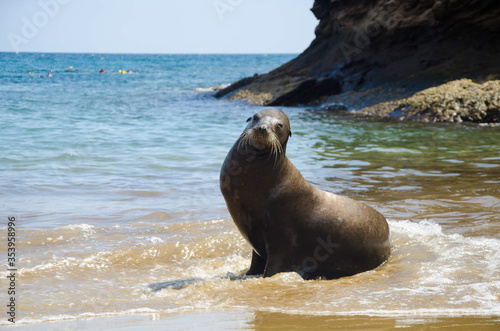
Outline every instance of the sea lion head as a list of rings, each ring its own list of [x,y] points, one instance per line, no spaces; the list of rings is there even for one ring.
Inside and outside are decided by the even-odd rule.
[[[292,135],[289,121],[285,113],[278,109],[264,109],[247,119],[248,124],[240,138],[238,149],[246,149],[250,148],[263,153],[268,153],[275,158],[284,153],[286,149],[286,145],[289,137]]]

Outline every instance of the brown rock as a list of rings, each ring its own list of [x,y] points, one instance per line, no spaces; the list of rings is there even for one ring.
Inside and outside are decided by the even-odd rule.
[[[295,105],[314,104],[339,95],[345,97],[346,93],[368,91],[379,86],[409,86],[407,91],[400,93],[404,98],[417,91],[450,81],[465,78],[483,82],[489,75],[500,75],[500,2],[496,0],[422,0],[316,0],[311,10],[320,21],[315,31],[316,37],[308,48],[296,58],[269,73],[238,82],[221,91],[218,96],[228,95],[245,97],[250,100],[252,94],[259,95],[266,94],[266,98],[257,98],[267,105]],[[460,111],[462,106],[471,108],[472,104],[464,105],[459,102],[447,106],[458,108],[460,118],[485,119],[491,115],[466,115]],[[370,105],[395,100],[389,97]],[[442,119],[458,118],[444,113]],[[240,89],[247,92],[238,94]]]

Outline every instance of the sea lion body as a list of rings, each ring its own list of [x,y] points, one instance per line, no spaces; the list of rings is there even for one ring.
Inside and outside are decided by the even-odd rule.
[[[296,271],[305,279],[325,278],[329,279],[347,276],[375,268],[384,262],[390,254],[389,229],[386,219],[374,209],[360,202],[313,187],[301,174],[285,155],[287,142],[291,133],[289,121],[284,113],[276,109],[266,109],[254,115],[244,132],[229,151],[221,170],[221,191],[225,199],[229,211],[238,229],[253,248],[252,263],[246,275],[260,275],[268,277],[280,272]]]

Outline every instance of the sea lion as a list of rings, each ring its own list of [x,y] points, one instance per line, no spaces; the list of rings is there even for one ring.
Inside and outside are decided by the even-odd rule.
[[[238,229],[253,248],[251,266],[245,275],[261,275],[269,277],[277,273],[295,271],[305,279],[332,279],[351,275],[375,268],[384,262],[390,254],[389,229],[387,221],[379,212],[360,202],[315,188],[307,181],[285,155],[287,143],[292,134],[288,117],[279,109],[264,109],[248,119],[249,123],[229,152],[222,166],[220,178],[220,187],[230,213]]]

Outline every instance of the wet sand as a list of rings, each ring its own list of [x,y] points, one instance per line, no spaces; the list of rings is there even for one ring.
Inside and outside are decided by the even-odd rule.
[[[70,320],[31,325],[18,325],[12,329],[19,328],[29,331],[48,330],[148,330],[282,330],[286,329],[305,330],[389,330],[397,329],[412,330],[428,330],[433,329],[467,331],[478,329],[486,331],[497,330],[500,324],[500,317],[482,316],[436,316],[432,317],[410,316],[387,317],[361,316],[327,316],[299,315],[257,311],[258,312],[232,311],[193,311],[168,314],[153,314],[94,318],[83,320]]]

